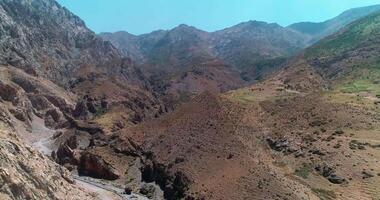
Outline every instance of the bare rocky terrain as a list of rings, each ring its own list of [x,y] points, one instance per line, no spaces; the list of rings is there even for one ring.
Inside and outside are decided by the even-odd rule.
[[[143,200],[210,199],[380,199],[380,170],[379,166],[380,154],[380,89],[379,49],[380,15],[370,8],[366,17],[363,10],[351,18],[354,22],[332,35],[305,49],[305,35],[274,24],[251,21],[212,34],[184,25],[168,31],[159,31],[140,36],[121,34],[116,44],[104,41],[87,28],[82,20],[52,0],[0,0],[0,149],[0,199],[139,199]],[[248,85],[241,72],[248,68],[254,77],[260,73],[245,60],[253,55],[273,61],[274,66],[261,81]],[[278,62],[273,60],[288,57]],[[266,55],[256,55],[257,51]]]

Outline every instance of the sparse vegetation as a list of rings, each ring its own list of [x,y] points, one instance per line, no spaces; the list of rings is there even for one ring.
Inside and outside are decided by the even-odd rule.
[[[352,49],[359,48],[362,44],[369,45],[364,41],[369,41],[373,38],[376,38],[380,30],[379,26],[380,22],[380,15],[372,15],[371,17],[367,17],[357,21],[352,24],[350,28],[340,34],[338,34],[334,37],[329,38],[321,41],[314,47],[307,50],[305,55],[309,58],[322,57],[340,55],[347,51]]]
[[[294,174],[298,176],[304,178],[302,179],[307,179],[312,170],[312,166],[311,168],[310,164],[303,164],[303,166],[298,169],[295,170]]]
[[[257,101],[257,98],[254,92],[253,92],[248,89],[242,89],[229,93],[229,95],[228,96],[233,100],[246,104],[250,103],[251,102]]]
[[[374,64],[360,66],[352,76],[348,77],[346,83],[345,83],[340,87],[340,91],[346,93],[354,93],[367,92],[373,95],[373,96],[377,96],[380,95],[380,67],[378,61]]]
[[[331,200],[336,199],[337,196],[336,195],[333,191],[326,190],[324,189],[312,188],[312,191],[322,200]]]

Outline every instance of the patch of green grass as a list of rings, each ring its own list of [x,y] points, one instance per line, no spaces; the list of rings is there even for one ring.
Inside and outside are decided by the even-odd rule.
[[[254,92],[250,91],[248,90],[250,89],[239,89],[241,90],[237,90],[232,93],[230,93],[230,97],[234,100],[245,104],[257,101],[257,97]]]
[[[295,175],[304,178],[302,179],[307,179],[312,170],[312,167],[308,164],[303,164],[303,166],[298,169],[296,169],[294,173]]]
[[[332,200],[337,198],[336,194],[332,191],[324,190],[325,189],[312,188],[312,191],[322,200]]]
[[[376,95],[380,94],[380,84],[379,84],[367,79],[360,79],[362,80],[357,80],[353,82],[349,83],[345,85],[341,88],[341,91],[345,93],[352,93],[367,92],[372,93]]]
[[[368,68],[366,67],[358,68],[352,77],[348,77],[346,81],[342,84],[340,88],[339,88],[341,92],[348,93],[352,93],[367,92],[372,94],[376,96],[380,94],[380,69],[378,65],[378,64]]]

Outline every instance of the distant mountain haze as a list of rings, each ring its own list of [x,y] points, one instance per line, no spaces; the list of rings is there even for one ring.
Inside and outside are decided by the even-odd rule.
[[[340,29],[354,21],[358,19],[373,13],[380,11],[380,5],[373,5],[375,6],[370,6],[358,8],[351,9],[344,12],[338,16],[332,19],[328,20],[324,22],[317,23],[309,22],[302,22],[293,24],[287,27],[292,29],[311,36],[310,43],[313,43],[323,38],[336,32]]]
[[[240,73],[240,79],[250,82],[261,79],[274,70],[282,66],[286,59],[319,40],[338,31],[346,25],[362,17],[380,10],[380,5],[375,5],[361,8],[351,9],[334,18],[322,23],[303,22],[294,24],[287,27],[283,27],[275,23],[269,23],[257,21],[252,21],[244,22],[228,28],[214,32],[208,32],[200,30],[194,27],[182,24],[175,28],[170,30],[161,30],[146,34],[136,36],[124,31],[113,33],[102,33],[98,35],[104,39],[109,41],[120,50],[126,56],[131,58],[137,63],[143,65],[142,70],[146,68],[165,71],[185,71],[190,68],[206,61],[214,60],[218,60],[229,66],[229,68]]]

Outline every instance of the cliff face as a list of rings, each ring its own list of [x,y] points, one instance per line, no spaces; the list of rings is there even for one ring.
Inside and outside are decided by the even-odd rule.
[[[119,51],[108,42],[102,40],[86,27],[84,22],[65,8],[52,0],[1,0],[0,5],[0,63],[21,69],[30,75],[51,81],[60,87],[77,95],[75,100],[87,99],[91,99],[100,104],[100,99],[110,107],[122,105],[129,116],[129,121],[133,121],[133,117],[138,114],[141,119],[156,115],[164,110],[159,100],[150,88],[149,82],[129,58],[123,57]]]
[[[150,89],[149,83],[129,58],[125,58],[111,44],[100,39],[85,26],[84,22],[54,1],[50,0],[0,0],[0,160],[0,199],[66,199],[70,197],[74,199],[92,199],[97,198],[76,186],[68,171],[60,167],[47,157],[32,149],[31,146],[41,148],[44,153],[49,153],[60,145],[60,141],[54,142],[55,137],[64,136],[67,129],[80,129],[87,133],[97,129],[100,133],[110,134],[117,128],[138,122],[163,112],[160,101]],[[58,129],[62,130],[58,136],[53,134]],[[49,140],[50,144],[42,144],[43,140]],[[110,120],[109,114],[115,117]]]
[[[0,24],[1,46],[0,50],[1,52],[0,61],[4,64],[9,64],[24,69],[30,73],[43,76],[61,85],[67,85],[71,80],[76,71],[80,70],[84,66],[90,66],[102,72],[110,74],[115,72],[119,72],[123,67],[128,67],[132,63],[124,61],[119,53],[112,45],[97,38],[95,34],[86,27],[83,21],[64,8],[54,1],[50,0],[22,0],[18,1],[10,0],[4,0],[0,2],[0,12],[1,20]]]
[[[75,185],[75,182],[68,171],[34,149],[25,144],[24,140],[19,139],[21,134],[22,129],[19,128],[15,118],[7,109],[7,101],[3,101],[3,95],[0,105],[0,186],[0,199],[8,200],[9,199],[66,199],[69,197],[72,199],[97,199],[97,197],[82,189]]]
[[[0,193],[0,198],[5,200],[12,199],[67,199],[68,196],[72,199],[96,199],[96,197],[74,185],[74,181],[67,170],[56,164],[40,153],[26,146],[18,139],[14,132],[7,132],[3,130],[0,130],[0,157],[1,161],[0,166],[0,182],[1,186]]]

